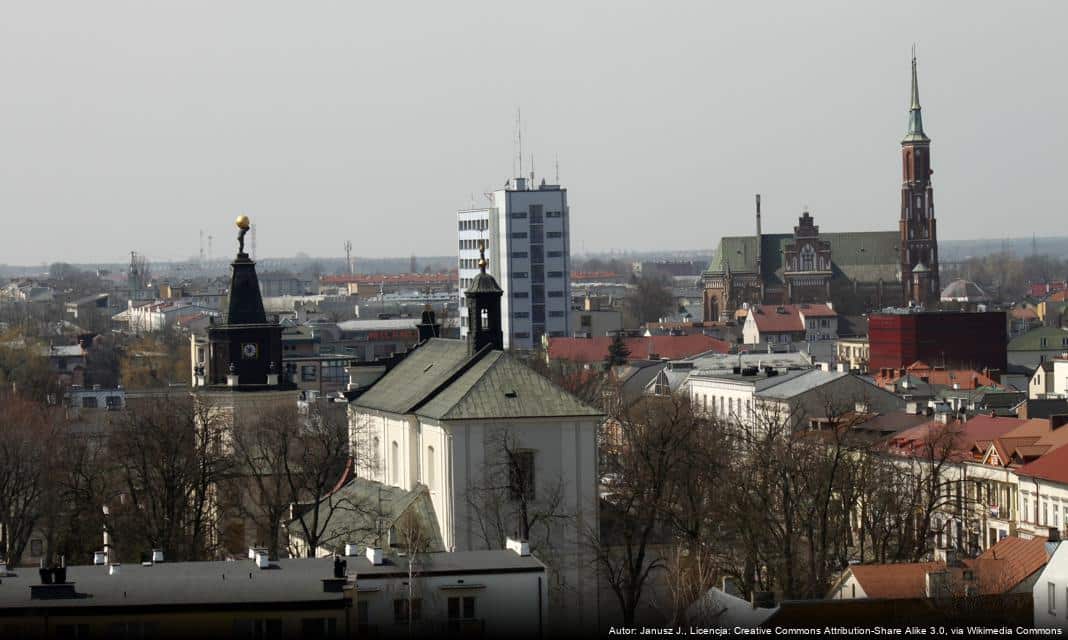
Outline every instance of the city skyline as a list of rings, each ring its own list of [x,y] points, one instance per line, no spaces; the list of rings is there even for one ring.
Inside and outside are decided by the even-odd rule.
[[[258,255],[342,255],[345,239],[360,256],[449,255],[454,210],[480,204],[514,172],[516,108],[523,109],[523,166],[554,183],[556,171],[572,196],[574,253],[621,249],[710,250],[721,237],[753,233],[752,193],[763,194],[765,230],[787,230],[806,204],[824,230],[895,229],[899,183],[898,145],[907,121],[910,46],[916,40],[927,127],[932,140],[943,239],[1015,236],[1020,228],[1043,229],[1068,202],[1056,187],[1068,126],[1057,117],[1068,105],[1068,89],[1056,82],[1056,6],[1041,19],[1020,8],[912,4],[874,7],[809,3],[756,8],[621,6],[612,12],[550,4],[535,12],[509,12],[492,5],[458,9],[429,5],[409,16],[380,6],[369,13],[342,6],[292,15],[273,5],[251,12],[223,6],[206,22],[200,13],[108,4],[71,8],[59,14],[32,7],[0,28],[0,44],[9,97],[0,107],[6,144],[0,155],[0,200],[11,229],[0,242],[0,263],[113,262],[135,250],[161,262],[197,255],[199,230],[216,237],[215,256],[227,255],[222,221],[246,212],[258,227]]]

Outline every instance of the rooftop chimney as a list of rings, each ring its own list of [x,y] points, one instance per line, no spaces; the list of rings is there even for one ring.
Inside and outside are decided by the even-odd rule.
[[[366,558],[372,565],[379,566],[383,564],[383,553],[381,547],[366,547]]]
[[[358,545],[351,543],[346,543],[344,547],[344,555],[347,557],[353,557],[358,555]]]
[[[333,576],[336,578],[345,578],[347,571],[347,561],[342,559],[339,557],[335,557],[333,565]]]
[[[113,563],[109,565],[109,569],[108,576],[115,576],[120,574],[121,564],[119,563]]]
[[[152,563],[160,563],[164,562],[164,554],[162,549],[152,549]]]
[[[751,598],[751,604],[752,608],[774,608],[776,604],[775,596],[774,592],[768,591],[753,591]]]
[[[515,540],[511,538],[507,538],[506,543],[506,548],[516,553],[521,556],[529,556],[530,552],[529,543],[524,540]]]
[[[259,569],[267,569],[270,564],[269,557],[266,551],[262,551],[257,553],[256,558],[256,564]]]

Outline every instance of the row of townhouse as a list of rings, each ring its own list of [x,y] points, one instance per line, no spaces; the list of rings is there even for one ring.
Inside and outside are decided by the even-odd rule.
[[[118,324],[125,325],[128,330],[135,333],[157,332],[176,327],[184,320],[195,318],[221,317],[221,313],[216,309],[181,300],[152,301],[146,304],[137,304],[129,300],[127,309],[113,316],[112,320]]]
[[[151,561],[135,564],[107,563],[104,551],[94,555],[94,564],[49,566],[36,570],[12,570],[0,562],[0,629],[4,638],[150,637],[155,638],[337,638],[366,637],[544,637],[548,632],[547,567],[522,544],[510,542],[507,549],[427,553],[412,557],[387,550],[346,545],[345,553],[319,558],[271,558],[263,548],[250,548],[247,561],[170,562],[163,550],[152,550]]]
[[[916,466],[938,467],[945,506],[938,515],[940,527],[936,527],[935,556],[942,559],[950,549],[974,556],[1009,536],[1046,536],[1051,527],[1068,534],[1068,446],[1068,416],[1055,415],[1048,418],[1027,419],[1004,417],[978,416],[963,422],[947,419],[936,419],[898,433],[887,441],[887,451]]]
[[[747,427],[767,426],[771,423],[790,423],[791,428],[822,428],[855,414],[868,415],[891,413],[905,408],[905,401],[852,373],[814,368],[785,370],[771,366],[734,367],[731,371],[713,370],[696,370],[689,373],[685,391],[695,406],[710,416]]]

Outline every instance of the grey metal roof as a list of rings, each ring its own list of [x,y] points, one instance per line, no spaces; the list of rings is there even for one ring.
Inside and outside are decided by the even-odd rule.
[[[376,319],[358,320],[350,320],[337,323],[337,327],[345,332],[400,329],[414,328],[419,320],[418,318],[410,317],[408,318]]]
[[[354,401],[355,406],[401,414],[410,412],[469,361],[467,342],[433,338],[414,350],[397,365]]]
[[[754,352],[734,354],[707,353],[667,363],[664,373],[671,390],[676,391],[693,375],[704,377],[740,378],[746,380],[754,380],[768,377],[762,368],[770,366],[777,370],[788,370],[792,367],[801,367],[808,368],[812,366],[812,361],[808,354],[801,352],[773,353]],[[735,367],[755,367],[762,369],[758,376],[741,376],[732,372]],[[653,379],[646,382],[645,389],[651,391],[657,380]],[[770,379],[782,378],[783,373]],[[689,364],[691,368],[681,368]]]
[[[264,603],[342,600],[342,593],[324,593],[321,579],[332,577],[332,559],[286,559],[272,561],[273,568],[261,570],[251,561],[226,562],[220,561],[162,563],[146,566],[139,564],[122,564],[118,575],[108,576],[108,567],[103,565],[68,566],[67,579],[75,584],[75,591],[86,596],[79,599],[31,600],[29,586],[41,582],[36,568],[21,567],[13,570],[18,575],[3,577],[0,586],[0,608],[36,606],[41,607],[143,606],[165,604],[203,605],[225,603]]]
[[[442,420],[536,417],[596,416],[601,414],[526,366],[509,353],[488,350],[469,357],[465,341],[433,338],[414,350],[354,402],[355,406],[401,414],[411,413]]]
[[[282,603],[343,601],[344,593],[324,593],[322,579],[333,578],[333,558],[296,558],[272,560],[268,569],[259,569],[252,560],[161,563],[152,565],[123,564],[118,575],[109,576],[107,565],[68,566],[67,576],[81,597],[71,599],[31,600],[29,586],[40,583],[37,568],[18,568],[0,581],[0,609],[33,607],[82,608],[99,606],[210,605],[230,603]],[[544,571],[546,566],[533,556],[521,556],[511,550],[479,550],[481,551],[422,553],[416,559],[418,574],[427,575]],[[348,575],[360,580],[408,575],[408,557],[388,556],[382,565],[373,565],[363,556],[346,557]]]
[[[781,400],[787,400],[839,379],[852,375],[844,372],[828,372],[817,369],[813,369],[796,373],[802,374],[793,376],[780,383],[757,389],[757,393],[760,397]]]
[[[473,280],[470,286],[465,289],[465,295],[482,294],[503,294],[502,290],[493,276],[482,270]]]
[[[784,373],[779,373],[769,376],[763,369],[755,375],[745,375],[717,369],[709,371],[695,371],[690,375],[697,377],[732,381],[752,384],[757,392],[779,385],[811,372],[811,370],[804,370],[788,371]]]
[[[986,294],[976,283],[961,279],[953,281],[943,289],[940,296],[942,301],[958,301],[981,302],[989,301],[989,297]]]
[[[464,574],[484,572],[514,572],[545,571],[545,565],[533,555],[521,556],[510,550],[480,550],[476,551],[462,551],[421,554],[416,560],[418,575],[446,575],[451,573]],[[409,557],[392,555],[386,557],[383,565],[373,565],[363,557],[348,557],[348,572],[357,574],[357,579],[393,576],[407,576]]]
[[[601,412],[579,401],[576,397],[551,383],[548,379],[529,368],[509,353],[495,351],[488,354],[468,369],[464,374],[415,412],[420,415],[445,420],[540,417],[599,416]]]

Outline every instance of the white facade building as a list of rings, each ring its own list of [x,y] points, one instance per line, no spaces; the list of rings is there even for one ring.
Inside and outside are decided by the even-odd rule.
[[[551,544],[559,564],[559,577],[568,588],[552,590],[551,597],[563,608],[558,619],[585,629],[596,622],[596,584],[589,553],[582,545],[582,532],[598,524],[597,431],[603,416],[531,371],[509,352],[482,350],[472,355],[466,342],[433,338],[422,344],[350,405],[350,447],[372,463],[357,466],[359,476],[410,491],[426,486],[446,551],[467,551],[498,547],[493,539],[497,516],[487,519],[487,508],[500,513],[502,522],[510,530],[517,525],[518,491],[529,491],[529,504],[545,507],[539,500],[559,499],[559,510],[575,515],[574,526],[553,527]],[[515,477],[524,477],[525,490],[514,485]],[[532,539],[545,532],[531,530]]]
[[[1068,629],[1068,545],[1057,542],[1045,567],[1033,586],[1033,605],[1034,627],[1038,629],[1047,628]]]
[[[357,614],[363,635],[409,637],[408,606],[412,608],[413,619],[411,631],[415,636],[524,637],[544,637],[548,634],[549,618],[548,577],[545,565],[534,556],[509,549],[424,554],[416,560],[411,577],[408,571],[409,557],[391,557],[375,562],[370,549],[366,558],[347,558],[348,568],[357,575]]]
[[[558,185],[541,184],[535,188],[526,178],[512,178],[507,187],[492,193],[492,207],[457,212],[459,285],[461,305],[465,302],[464,291],[479,271],[479,243],[485,243],[490,272],[496,279],[504,293],[502,300],[502,327],[505,349],[530,350],[541,344],[542,336],[570,336],[570,242],[567,191]],[[461,309],[461,337],[467,336],[466,313]]]

